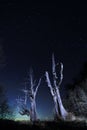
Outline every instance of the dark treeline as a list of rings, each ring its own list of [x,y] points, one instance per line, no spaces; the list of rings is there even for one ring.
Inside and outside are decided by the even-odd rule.
[[[69,84],[66,86],[67,92],[65,100],[64,98],[64,103],[66,107],[68,110],[68,111],[72,111],[75,115],[79,116],[83,116],[87,117],[87,62],[85,62],[81,71],[76,79],[74,79],[73,84]]]

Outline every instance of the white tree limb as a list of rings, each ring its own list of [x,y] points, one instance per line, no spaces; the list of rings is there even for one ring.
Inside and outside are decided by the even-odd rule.
[[[50,89],[52,96],[54,96],[53,88],[51,84],[50,78],[49,77],[49,73],[46,71],[45,73],[46,79],[48,86]]]
[[[56,72],[56,66],[55,62],[54,53],[52,55],[52,73],[54,78],[57,79],[58,78]]]
[[[34,94],[35,92],[35,97],[36,95],[41,82],[41,78],[40,78],[37,86],[36,87]]]
[[[35,81],[33,79],[33,71],[34,70],[30,69],[30,88],[28,91],[28,88],[27,90],[25,86],[25,89],[20,90],[23,92],[24,92],[25,95],[24,98],[23,104],[21,106],[21,111],[18,112],[22,115],[25,115],[30,116],[30,119],[32,122],[37,120],[37,116],[36,103],[36,95],[41,82],[41,77],[39,80],[37,86],[36,85]],[[27,106],[26,107],[27,103],[27,99],[29,98],[30,100],[30,109],[29,110],[26,108]],[[34,87],[36,87],[35,91],[34,92]]]
[[[54,91],[53,90],[53,89],[49,76],[48,72],[45,73],[48,86],[50,89],[51,93],[53,97],[54,104],[55,106],[56,114],[59,118],[59,116],[63,119],[65,120],[67,115],[68,115],[68,113],[65,109],[62,103],[62,101],[59,90],[59,87],[62,82],[63,78],[63,65],[64,64],[60,63],[61,66],[60,71],[60,76],[59,83],[57,83],[57,79],[58,79],[56,71],[56,66],[60,64],[56,64],[55,61],[54,54],[52,54],[52,71],[53,77]]]
[[[63,78],[63,63],[60,63],[61,66],[60,71],[60,82],[59,80],[58,86],[60,86],[62,82]]]

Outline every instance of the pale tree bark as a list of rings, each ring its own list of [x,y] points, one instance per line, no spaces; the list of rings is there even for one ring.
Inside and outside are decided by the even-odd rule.
[[[46,72],[46,77],[48,85],[48,86],[50,89],[51,94],[53,98],[55,110],[56,115],[59,116],[58,108],[57,99],[56,93],[54,88],[52,87],[51,82],[49,78],[49,74],[50,73]]]
[[[30,110],[31,116],[31,121],[36,121],[38,119],[37,116],[36,103],[36,98],[37,92],[41,82],[41,77],[39,80],[37,86],[35,82],[35,80],[34,82],[32,75],[34,74],[30,73],[30,77],[31,87],[29,93],[30,102],[31,106]],[[34,91],[34,89],[35,85],[36,87]]]
[[[33,73],[31,69],[30,72],[30,89],[26,89],[26,86],[25,89],[22,89],[23,93],[24,91],[25,96],[24,97],[24,101],[22,103],[22,109],[19,113],[22,115],[25,115],[30,116],[30,121],[32,121],[33,122],[38,120],[37,114],[36,103],[36,97],[38,90],[39,87],[41,82],[41,77],[36,85],[35,81],[33,79]],[[30,109],[29,109],[26,107],[27,105],[27,101],[29,97],[30,101]],[[20,102],[19,99],[18,101]]]
[[[56,66],[59,65],[59,64],[55,64],[54,54],[52,54],[52,67],[53,81],[53,85],[51,85],[51,82],[49,77],[49,73],[47,72],[45,73],[48,86],[50,89],[51,95],[52,95],[55,107],[55,111],[57,116],[60,117],[65,120],[68,114],[68,113],[65,109],[63,105],[59,90],[61,84],[63,79],[63,65],[61,62],[60,64],[60,68],[61,66],[60,71],[60,78],[58,83],[58,79],[56,71]]]

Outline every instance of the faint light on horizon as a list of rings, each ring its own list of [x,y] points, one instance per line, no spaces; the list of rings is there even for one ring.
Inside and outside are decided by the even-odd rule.
[[[16,113],[15,120],[16,121],[25,121],[23,120],[27,121],[30,121],[30,117],[26,116],[27,115],[23,116],[18,113],[17,115]]]

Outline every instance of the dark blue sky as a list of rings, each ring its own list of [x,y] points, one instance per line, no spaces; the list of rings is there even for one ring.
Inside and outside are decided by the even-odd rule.
[[[87,24],[86,26],[87,21],[86,6],[81,4],[77,7],[67,7],[63,6],[58,8],[56,3],[32,3],[34,4],[28,3],[19,3],[15,1],[11,2],[6,1],[8,2],[2,1],[4,2],[0,2],[0,42],[3,47],[3,51],[5,56],[5,61],[6,65],[0,70],[0,83],[6,88],[8,97],[10,103],[14,105],[16,97],[21,94],[20,89],[24,87],[24,82],[26,78],[28,75],[29,68],[32,66],[34,70],[35,78],[36,79],[38,80],[41,75],[43,75],[46,70],[48,70],[51,74],[51,55],[53,51],[56,59],[56,63],[62,61],[64,65],[64,78],[63,82],[61,86],[61,90],[65,88],[63,87],[68,83],[72,83],[73,79],[73,78],[77,77],[85,61],[87,61]],[[48,117],[52,116],[53,106],[52,98],[50,94],[50,92],[47,86],[46,85],[45,79],[43,79],[37,95],[37,102],[38,112],[40,116],[44,117]]]

